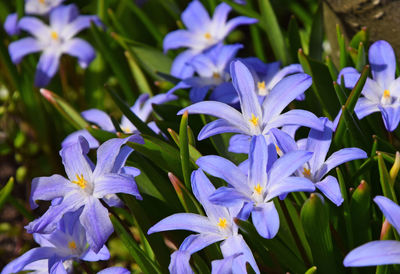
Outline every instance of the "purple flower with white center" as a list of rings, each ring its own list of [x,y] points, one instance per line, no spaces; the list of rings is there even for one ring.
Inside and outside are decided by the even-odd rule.
[[[57,229],[50,234],[33,234],[35,241],[41,246],[30,250],[21,256],[14,260],[4,267],[1,274],[15,273],[20,271],[33,270],[37,273],[68,273],[64,266],[71,266],[72,260],[80,260],[89,261],[108,260],[110,256],[109,252],[106,246],[102,245],[99,251],[95,252],[89,247],[85,230],[79,221],[79,216],[80,212],[72,212],[64,215],[58,224]]]
[[[292,151],[303,150],[314,152],[312,158],[306,163],[296,172],[297,176],[308,178],[314,183],[316,188],[320,190],[324,195],[336,205],[339,206],[343,203],[343,199],[337,179],[335,177],[328,175],[329,171],[343,163],[353,160],[367,158],[367,154],[362,150],[358,148],[345,148],[335,152],[326,160],[326,157],[329,150],[332,138],[332,122],[325,117],[321,118],[321,121],[324,125],[324,129],[322,132],[311,128],[308,138],[300,140],[296,143],[294,139],[287,134],[277,129],[271,130],[271,135],[274,137],[277,147],[284,155]]]
[[[198,75],[184,79],[167,93],[172,93],[178,89],[191,88],[189,96],[192,102],[198,102],[203,101],[206,96],[208,91],[211,89],[213,90],[209,99],[230,104],[238,103],[238,98],[233,86],[230,81],[229,66],[230,63],[236,55],[238,50],[244,47],[240,44],[228,45],[218,44],[205,52],[195,56],[191,61],[190,64]]]
[[[35,78],[35,85],[39,87],[46,86],[58,70],[60,57],[64,53],[78,58],[78,62],[82,68],[85,68],[92,62],[96,55],[92,46],[87,42],[79,38],[74,38],[74,36],[84,29],[90,27],[91,22],[99,23],[98,16],[80,16],[78,9],[74,4],[64,6],[60,6],[52,10],[49,17],[50,25],[46,25],[40,20],[34,17],[24,17],[19,21],[18,26],[20,29],[26,31],[35,37],[27,37],[11,43],[9,46],[9,53],[14,64],[20,63],[25,55],[37,52],[42,51],[37,68]]]
[[[113,231],[113,227],[109,218],[108,211],[101,203],[100,199],[107,200],[108,195],[119,193],[134,195],[137,199],[141,199],[134,178],[139,174],[138,170],[132,167],[124,167],[125,161],[133,150],[126,146],[122,146],[127,142],[144,143],[142,138],[136,134],[124,139],[111,139],[102,144],[97,151],[97,163],[96,167],[87,156],[89,149],[87,141],[81,136],[78,142],[64,148],[60,152],[68,179],[60,175],[54,175],[50,177],[41,177],[33,179],[30,201],[33,210],[37,207],[35,200],[51,200],[52,204],[45,214],[32,222],[26,227],[29,233],[51,233],[56,228],[56,224],[65,213],[82,209],[79,219],[86,231],[86,235],[89,245],[95,252],[99,251]]]
[[[193,172],[191,177],[193,193],[198,201],[201,203],[207,216],[190,213],[180,213],[172,215],[162,220],[149,229],[148,234],[156,232],[174,230],[187,230],[199,233],[193,234],[187,237],[181,245],[178,251],[174,252],[171,256],[171,262],[169,267],[170,273],[193,273],[190,266],[189,262],[191,254],[196,252],[215,242],[223,241],[220,246],[224,259],[238,253],[242,253],[242,255],[234,259],[233,266],[241,273],[246,273],[246,262],[249,263],[256,273],[260,273],[250,249],[245,242],[242,236],[238,232],[238,228],[234,221],[237,211],[235,208],[228,208],[212,204],[207,198],[215,191],[215,188],[201,169]]]
[[[144,122],[146,122],[153,110],[152,106],[153,104],[158,105],[177,99],[176,95],[164,94],[159,94],[150,98],[148,94],[141,94],[138,98],[133,106],[131,107],[131,111],[140,119]],[[116,132],[115,127],[109,115],[103,111],[98,109],[89,109],[81,113],[82,117],[86,120],[97,125],[103,130],[111,132]],[[91,149],[99,147],[99,142],[86,130],[79,130],[72,133],[65,138],[62,143],[62,147],[64,147],[77,142],[79,137],[82,136],[87,140]],[[120,127],[123,132],[127,134],[137,134],[139,133],[137,129],[129,120],[126,116],[122,116],[120,124]],[[161,132],[154,121],[147,124],[157,134]]]
[[[393,264],[400,264],[400,242],[393,240],[382,240],[380,241],[373,241],[365,244],[351,251],[345,258],[343,262],[344,266],[349,267],[371,266]],[[384,196],[375,196],[374,201],[378,206],[387,220],[396,230],[400,235],[400,206]]]
[[[187,30],[177,30],[170,33],[164,38],[163,47],[165,52],[166,51],[183,47],[190,48],[183,52],[175,59],[171,69],[171,74],[176,77],[181,78],[185,78],[190,77],[193,73],[193,69],[187,64],[194,56],[211,47],[223,41],[228,34],[239,25],[256,23],[258,20],[252,18],[241,16],[235,18],[228,21],[227,20],[228,15],[231,10],[231,7],[225,3],[222,3],[217,6],[215,10],[212,18],[210,18],[208,13],[199,0],[193,0],[183,12],[181,16],[182,21],[187,28]]]
[[[26,0],[25,3],[25,12],[26,14],[39,15],[44,15],[48,13],[53,9],[60,5],[65,1],[63,0]]]
[[[293,64],[280,69],[280,62],[264,63],[260,59],[253,57],[248,58],[240,59],[248,68],[252,72],[253,76],[255,82],[256,92],[262,99],[268,95],[276,84],[280,81],[285,77],[292,74],[300,73],[304,73],[301,64]],[[301,94],[295,99],[300,100],[304,100],[306,95]]]
[[[274,237],[277,233],[279,229],[279,216],[272,199],[283,194],[298,191],[315,191],[315,186],[309,179],[291,176],[294,172],[312,158],[312,152],[302,151],[294,151],[286,154],[277,160],[276,150],[270,136],[265,137],[261,135],[252,137],[249,156],[248,174],[225,158],[218,156],[204,156],[198,159],[196,163],[198,166],[211,175],[225,180],[231,186],[218,188],[208,199],[215,204],[227,206],[238,206],[242,207],[238,217],[246,221],[251,213],[253,223],[256,229],[261,236],[269,239]]]
[[[361,119],[372,113],[380,111],[386,128],[390,132],[396,129],[400,120],[400,78],[395,79],[396,65],[396,61],[393,49],[388,42],[381,40],[372,44],[368,52],[370,67],[371,65],[372,79],[368,77],[361,93],[364,96],[359,98],[355,107],[355,111],[358,118]],[[356,84],[361,74],[356,69],[349,67],[345,67],[340,73],[338,77],[338,83],[341,83],[342,75],[344,78],[344,84],[346,88],[352,89]]]
[[[290,102],[309,88],[312,82],[310,75],[300,73],[286,77],[277,84],[261,105],[255,90],[255,82],[253,76],[247,67],[240,61],[236,60],[231,63],[230,69],[232,80],[240,102],[241,112],[226,104],[215,101],[205,101],[193,104],[178,112],[178,116],[187,111],[191,114],[206,114],[220,118],[204,126],[198,136],[199,141],[214,135],[227,132],[244,134],[248,136],[261,135],[267,135],[270,129],[288,125],[300,125],[323,130],[323,125],[315,115],[308,111],[296,109],[280,114]]]
[[[4,28],[8,35],[18,35],[20,32],[20,30],[18,26],[18,15],[17,13],[13,13],[8,15],[4,23]]]

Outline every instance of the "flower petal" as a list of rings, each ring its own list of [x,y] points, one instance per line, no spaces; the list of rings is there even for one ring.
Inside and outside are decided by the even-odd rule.
[[[315,176],[316,178],[320,179],[332,169],[341,164],[352,160],[361,159],[367,158],[367,154],[362,150],[358,148],[345,148],[335,152],[328,158],[320,169]]]
[[[38,177],[33,179],[32,182],[30,200],[30,205],[33,210],[38,207],[35,201],[38,200],[46,200],[48,201],[58,197],[62,197],[66,195],[70,191],[73,189],[71,183],[66,179],[60,175],[56,175],[58,174],[48,177]]]
[[[107,247],[104,245],[97,254],[93,250],[89,248],[85,254],[79,258],[85,261],[91,261],[108,260],[110,257],[110,253]]]
[[[236,60],[231,62],[230,69],[233,84],[239,96],[240,104],[245,121],[252,119],[253,116],[257,117],[261,119],[262,114],[261,107],[256,94],[255,89],[254,80],[252,75],[248,68],[240,61]]]
[[[193,67],[188,64],[191,60],[198,52],[197,52],[193,50],[186,50],[179,54],[174,60],[171,67],[171,72],[170,70],[171,75],[178,78],[183,79],[190,77],[194,74],[194,70]],[[165,49],[164,47],[164,51],[166,51]]]
[[[369,62],[371,66],[371,70],[374,80],[376,80],[383,89],[387,89],[393,80],[395,79],[396,63],[395,55],[393,49],[389,43],[383,40],[379,40],[371,45],[368,52]]]
[[[312,80],[310,76],[304,73],[299,73],[297,74],[291,75],[284,78],[274,86],[270,93],[266,99],[263,104],[263,109],[264,113],[263,119],[264,123],[265,123],[277,116],[282,112],[284,108],[298,96],[304,93],[312,84]]]
[[[369,98],[367,98],[363,97],[359,98],[357,102],[354,110],[359,120],[370,114],[376,112],[380,111],[380,110],[377,103],[368,99]]]
[[[361,74],[355,68],[351,67],[344,67],[340,72],[337,79],[337,82],[340,86],[342,83],[342,76],[344,80],[344,86],[349,89],[353,89],[359,79]]]
[[[157,223],[148,230],[147,234],[151,234],[156,232],[174,230],[187,230],[200,233],[218,233],[218,228],[212,223],[210,221],[207,217],[196,214],[190,213],[178,213],[167,217]]]
[[[278,232],[280,223],[278,213],[275,207],[273,202],[269,202],[267,203],[263,203],[255,206],[252,212],[252,218],[253,224],[260,236],[269,239],[273,239]]]
[[[204,31],[204,30],[208,25],[210,23],[210,19],[209,15],[207,11],[201,3],[200,1],[192,1],[181,14],[181,18],[185,26],[192,32],[199,32]]]
[[[177,96],[170,94],[164,93],[162,94],[158,94],[144,101],[143,105],[140,110],[134,111],[133,109],[133,111],[143,121],[147,121],[148,118],[153,110],[153,105],[160,105],[177,99]],[[137,102],[141,96],[142,98],[142,94],[138,99]],[[135,108],[136,103],[136,101],[134,106]]]
[[[114,231],[113,226],[110,220],[109,214],[107,209],[101,204],[99,200],[91,196],[87,201],[84,207],[79,219],[82,225],[86,231],[86,237],[89,245],[94,252],[97,253],[101,250],[109,237]]]
[[[205,125],[199,133],[198,135],[198,139],[199,141],[218,134],[225,133],[240,133],[242,132],[239,128],[235,126],[230,124],[228,121],[222,119],[218,119],[216,120],[211,122]]]
[[[400,264],[400,241],[386,240],[388,241],[375,241],[367,243],[351,251],[345,258],[343,262],[344,266],[348,267],[365,266],[383,265],[390,264]]]
[[[9,48],[9,52],[11,59],[13,63],[17,64],[21,62],[23,57],[29,54],[41,51],[43,49],[42,48],[39,42],[35,39],[31,37],[28,37],[21,39],[14,42],[10,43]]]
[[[78,58],[79,65],[83,68],[87,68],[89,64],[93,61],[96,56],[96,54],[94,48],[87,42],[79,38],[75,38],[66,42],[63,46],[63,52],[67,54],[75,57]]]
[[[400,209],[399,205],[398,205],[389,199],[383,196],[376,196],[373,201],[377,204],[387,220],[396,229],[399,234],[400,232],[400,217],[399,212],[400,214]]]
[[[163,44],[164,52],[166,52],[171,49],[176,49],[182,47],[187,47],[195,49],[197,49],[198,45],[197,46],[199,38],[193,33],[189,31],[185,30],[177,30],[167,34],[164,39]]]
[[[251,201],[251,199],[247,196],[233,188],[224,187],[220,187],[211,195],[209,197],[210,202],[215,203],[213,204],[229,207],[235,206],[241,203],[243,203],[243,201]]]
[[[56,51],[46,50],[42,54],[39,60],[35,76],[35,86],[38,87],[43,87],[47,85],[57,72],[59,66],[60,56],[61,56],[59,52]]]
[[[3,268],[1,273],[4,274],[14,273],[18,273],[20,271],[27,265],[33,262],[45,259],[47,259],[54,255],[55,251],[56,251],[55,248],[49,247],[41,247],[37,248],[34,248],[23,254],[23,255],[12,261]]]
[[[252,139],[251,136],[246,135],[242,134],[238,134],[234,135],[230,138],[228,150],[230,152],[239,153],[243,153],[247,154],[249,153],[251,140]]]
[[[12,13],[7,16],[3,26],[8,35],[18,35],[20,32],[20,30],[18,26],[18,14],[16,13]]]
[[[103,111],[102,110],[94,109],[88,109],[90,110],[83,111],[81,114],[84,119],[99,126],[102,129],[106,131],[114,132],[115,128],[109,115]]]
[[[267,89],[272,90],[276,84],[278,84],[282,79],[288,75],[298,73],[302,73],[304,72],[302,66],[299,64],[293,64],[288,66],[287,66],[280,70],[275,74],[273,76],[267,83]]]
[[[234,164],[230,161],[222,157],[218,156],[208,155],[210,156],[204,156],[199,158],[195,163],[206,172],[213,176],[223,179],[231,185],[236,189],[242,193],[251,195],[252,191],[247,184],[247,178],[245,174]]]
[[[267,195],[265,199],[265,201],[269,201],[275,197],[293,192],[297,192],[301,191],[310,192],[315,190],[315,186],[314,185],[309,179],[301,177],[287,177],[278,182],[275,183],[274,181],[269,185]]]
[[[168,268],[170,273],[173,274],[177,274],[181,273],[190,274],[194,273],[190,265],[190,258],[191,254],[189,252],[185,251],[178,250],[171,254],[171,261]]]
[[[134,179],[132,175],[118,174],[111,173],[109,174],[105,174],[95,179],[94,185],[93,196],[100,199],[109,194],[124,193],[132,195],[141,200],[142,198],[140,194],[137,186]]]
[[[225,3],[221,3],[215,8],[213,16],[211,21],[211,25],[210,27],[211,33],[216,34],[217,37],[222,37],[226,34],[220,32],[224,31],[224,30],[228,16],[232,8],[227,4]]]
[[[249,167],[249,183],[253,189],[257,184],[264,188],[267,182],[267,167],[268,161],[271,161],[268,156],[268,145],[263,134],[258,136],[253,136],[251,142],[249,154],[249,162],[250,160]]]
[[[247,273],[246,268],[246,262],[248,262],[256,273],[259,274],[260,271],[256,263],[253,255],[249,247],[240,234],[232,236],[227,239],[220,245],[222,254],[223,254],[224,258],[227,258],[234,255],[238,253],[242,253],[242,255],[234,259],[234,269],[238,269],[233,273]]]
[[[128,270],[122,267],[111,267],[104,269],[96,273],[99,274],[128,274],[132,273]]]
[[[43,39],[50,39],[51,35],[51,32],[49,27],[40,20],[34,17],[31,17],[28,16],[21,18],[18,24],[18,27],[23,30],[26,31],[34,36],[40,40]]]
[[[339,206],[343,203],[344,199],[343,199],[339,185],[337,179],[330,175],[321,181],[316,183],[315,186],[330,200],[337,206]]]
[[[294,139],[286,133],[281,130],[274,128],[269,131],[269,134],[273,137],[276,144],[278,151],[278,147],[283,153],[283,154],[288,153],[288,152],[297,150],[297,145]]]
[[[232,30],[241,25],[243,25],[254,24],[258,22],[258,20],[253,18],[242,16],[238,16],[228,21],[227,24],[226,24],[223,32],[225,36],[231,32]],[[222,40],[225,37],[221,37]]]
[[[73,181],[77,179],[77,176],[82,176],[87,181],[92,179],[92,168],[90,163],[87,157],[87,153],[89,152],[89,146],[87,140],[80,136],[78,142],[66,147],[61,149],[60,153],[65,170],[70,181]]]
[[[243,118],[242,114],[232,107],[226,104],[220,102],[212,101],[204,101],[202,102],[196,103],[185,108],[179,111],[177,115],[181,115],[187,110],[191,114],[205,114],[217,117],[225,120],[231,124],[235,126],[244,132],[248,132],[249,131],[247,123]]]
[[[231,82],[224,82],[217,86],[212,92],[209,98],[209,99],[213,101],[217,101],[231,105],[235,105],[239,103],[239,99],[237,94]]]
[[[263,130],[263,134],[266,134],[271,128],[275,128],[288,125],[297,125],[312,128],[323,131],[324,126],[321,122],[318,117],[317,117],[311,112],[299,109],[294,109],[280,115],[271,120]]]
[[[179,248],[180,251],[184,251],[188,252],[192,254],[216,242],[220,241],[224,239],[224,236],[223,236],[219,234],[194,234],[196,235],[191,235],[187,236]]]
[[[291,175],[304,164],[311,159],[313,153],[305,151],[292,151],[285,154],[281,157],[275,161],[268,173],[268,184],[273,184],[277,183]]]
[[[83,130],[79,130],[74,132],[70,134],[62,141],[61,146],[63,148],[71,145],[78,142],[79,140],[79,136],[81,136],[87,140],[89,145],[89,148],[92,149],[96,148],[99,146],[99,142],[86,130],[85,129]]]
[[[93,23],[99,26],[101,25],[101,21],[100,20],[97,16],[93,15],[82,15],[77,17],[71,22],[65,26],[60,34],[60,36],[67,40],[71,39],[74,36],[83,30],[90,27],[92,22]]]
[[[73,4],[69,4],[71,5],[62,5],[57,7],[51,11],[49,18],[50,25],[52,29],[58,33],[59,33],[72,21],[78,17],[79,13],[78,7]]]
[[[236,253],[233,255],[229,256],[226,258],[220,260],[216,260],[212,261],[212,267],[211,274],[232,274],[233,272],[233,265],[234,261],[237,257],[242,256],[243,253]],[[246,271],[246,269],[242,269],[242,271]],[[238,270],[240,269],[236,268],[234,268]]]
[[[386,129],[391,132],[395,130],[398,126],[400,119],[400,105],[399,103],[395,103],[395,104],[387,106],[379,106],[380,111],[381,109],[382,118],[384,122],[385,126]]]

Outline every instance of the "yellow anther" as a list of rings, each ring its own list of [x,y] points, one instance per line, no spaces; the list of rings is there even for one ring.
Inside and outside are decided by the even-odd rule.
[[[312,174],[311,173],[310,169],[307,168],[303,168],[302,174],[307,177],[308,177]]]
[[[68,243],[68,247],[71,249],[76,249],[77,247],[75,242],[73,241],[72,241]]]
[[[204,37],[209,40],[210,40],[212,36],[210,36],[212,35],[208,32],[204,34]]]
[[[390,96],[390,91],[386,89],[385,91],[384,89],[383,97],[386,98],[390,98],[391,94]]]
[[[227,221],[226,218],[219,218],[218,225],[219,227],[223,228],[223,229],[227,227],[228,223],[227,225]]]
[[[249,121],[255,126],[259,125],[258,124],[258,120],[260,119],[253,114],[251,114],[251,119]]]
[[[45,4],[45,0],[38,0],[40,4]]]
[[[261,194],[263,189],[264,188],[259,185],[261,184],[257,184],[254,188],[254,190],[257,194]]]
[[[259,82],[258,81],[257,86],[259,90],[264,90],[266,88],[265,81],[261,81],[263,82]]]
[[[221,76],[218,72],[214,72],[213,74],[213,78],[219,79]]]
[[[279,155],[281,153],[281,149],[276,145],[275,146],[276,150]]]
[[[77,173],[76,176],[77,180],[72,181],[72,183],[76,184],[83,189],[84,188],[86,187],[87,182],[84,178],[82,173],[80,177]]]
[[[51,33],[51,38],[55,40],[59,39],[58,38],[58,36],[57,32],[53,31]]]
[[[125,133],[132,133],[132,132],[131,128],[127,127],[121,127],[121,130]]]

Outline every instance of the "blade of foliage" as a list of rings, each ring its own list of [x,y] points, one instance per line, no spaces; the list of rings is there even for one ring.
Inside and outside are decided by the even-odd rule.
[[[324,36],[323,10],[323,3],[324,2],[320,1],[318,8],[314,16],[311,29],[309,44],[309,55],[310,57],[319,61],[322,61],[323,47],[322,47]]]
[[[12,189],[13,191],[14,183],[14,179],[15,178],[11,177],[6,184],[0,191],[0,212],[3,207],[11,193]]]
[[[180,156],[182,171],[184,181],[186,188],[190,190],[191,188],[190,177],[191,171],[189,167],[189,146],[187,130],[188,122],[188,112],[186,111],[182,116],[180,125],[179,138],[179,142]]]
[[[296,17],[295,16],[291,16],[291,18],[289,22],[288,31],[289,49],[292,62],[297,63],[299,62],[298,56],[298,52],[300,48],[302,48],[300,35],[299,32],[300,32]]]

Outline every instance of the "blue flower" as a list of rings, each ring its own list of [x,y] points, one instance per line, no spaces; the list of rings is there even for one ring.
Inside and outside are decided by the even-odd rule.
[[[92,61],[95,57],[95,52],[92,46],[85,41],[79,38],[74,38],[75,35],[84,29],[90,27],[91,22],[99,22],[98,16],[79,16],[78,8],[74,5],[67,6],[60,6],[52,10],[49,17],[50,25],[48,26],[38,19],[34,17],[24,17],[19,21],[18,26],[20,29],[28,32],[35,37],[27,37],[11,43],[9,46],[9,51],[12,61],[17,64],[21,62],[23,57],[31,53],[43,51],[37,67],[35,78],[35,85],[39,87],[46,86],[58,70],[60,57],[64,53],[78,58],[79,63],[81,67],[86,68]]]
[[[301,140],[296,143],[294,139],[287,134],[277,129],[271,130],[271,134],[274,138],[276,143],[277,149],[284,155],[289,152],[299,150],[304,150],[313,152],[313,155],[310,160],[306,163],[296,172],[297,176],[304,177],[310,179],[321,192],[331,201],[338,206],[342,205],[343,199],[339,185],[336,178],[330,175],[326,176],[330,170],[343,163],[353,160],[367,158],[367,154],[362,150],[358,148],[345,148],[335,152],[326,160],[326,157],[329,150],[332,138],[332,122],[325,118],[319,118],[324,125],[324,129],[322,132],[311,128],[308,138]]]
[[[270,129],[280,127],[286,125],[300,125],[323,130],[323,125],[315,115],[310,112],[303,110],[295,109],[282,114],[281,113],[288,104],[310,87],[312,81],[309,75],[302,73],[291,75],[281,80],[261,104],[255,91],[255,82],[253,76],[247,67],[240,61],[236,60],[231,63],[230,69],[232,80],[240,102],[241,112],[226,104],[215,101],[205,101],[193,104],[178,112],[178,114],[182,114],[186,111],[192,114],[206,114],[220,118],[206,125],[201,131],[198,136],[199,141],[214,135],[227,132],[244,134],[248,136],[261,135],[259,134],[267,135]]]
[[[177,99],[176,95],[164,94],[159,94],[150,98],[148,94],[143,94],[138,97],[135,103],[131,108],[131,111],[144,122],[148,120],[151,113],[153,111],[152,106],[153,104],[158,105]],[[111,132],[116,132],[115,127],[109,115],[103,111],[98,109],[89,109],[81,113],[82,117],[86,120],[97,125],[103,130]],[[79,130],[72,133],[65,138],[62,143],[62,147],[65,147],[78,141],[79,136],[83,136],[88,141],[90,148],[96,148],[99,146],[99,142],[86,130]],[[120,127],[123,132],[127,134],[135,134],[139,133],[135,126],[124,116],[121,117]],[[147,124],[157,134],[161,132],[154,121]]]
[[[193,69],[188,66],[187,64],[194,56],[211,47],[223,41],[228,34],[239,25],[256,23],[258,21],[252,18],[241,16],[235,18],[228,21],[227,20],[228,15],[231,10],[231,7],[225,3],[222,3],[216,7],[214,14],[212,18],[209,17],[208,13],[199,0],[193,0],[183,12],[181,16],[182,21],[187,28],[187,30],[177,30],[170,33],[166,36],[163,43],[164,51],[184,47],[189,49],[180,54],[174,61],[171,70],[171,74],[180,78],[187,78],[193,74]]]
[[[395,79],[396,65],[396,61],[393,49],[388,42],[381,40],[372,44],[368,54],[373,78],[368,78],[363,88],[362,93],[363,97],[358,98],[355,110],[359,120],[372,113],[380,111],[386,128],[389,131],[394,131],[398,126],[400,119],[400,78]],[[342,69],[338,77],[338,83],[341,83],[342,75],[344,78],[344,85],[348,88],[353,88],[356,84],[361,74],[356,69],[349,67],[346,68]]]
[[[143,143],[141,136],[134,135],[124,139],[111,139],[101,145],[97,151],[97,163],[96,167],[87,156],[89,149],[87,141],[81,136],[78,142],[64,148],[60,152],[68,179],[60,175],[54,175],[50,177],[41,177],[33,179],[30,201],[32,209],[37,207],[35,200],[51,200],[52,204],[44,215],[30,223],[27,227],[29,233],[51,233],[56,227],[57,223],[65,213],[82,209],[79,219],[85,230],[89,245],[95,252],[99,251],[113,231],[113,227],[109,218],[107,209],[101,204],[100,199],[107,200],[108,195],[119,193],[126,193],[141,198],[133,177],[138,175],[139,171],[132,167],[123,167],[132,149],[124,145],[127,141]]]
[[[65,1],[66,0],[25,0],[25,13],[27,14],[40,15],[44,15],[48,13],[53,9],[60,5],[61,3]]]
[[[35,241],[41,246],[30,250],[4,267],[1,274],[15,273],[21,271],[33,270],[42,273],[67,273],[63,263],[67,265],[74,260],[94,261],[103,260],[108,260],[110,256],[109,252],[106,246],[102,245],[99,251],[95,252],[93,249],[89,248],[86,233],[84,228],[79,221],[79,217],[80,211],[65,214],[58,224],[56,229],[50,234],[33,234]]]
[[[301,64],[293,64],[280,69],[281,62],[264,63],[260,59],[253,57],[246,58],[240,59],[248,68],[252,72],[255,83],[256,92],[262,99],[269,94],[275,85],[285,77],[291,74],[304,73]],[[304,100],[306,95],[301,94],[295,99],[300,100]]]
[[[20,32],[20,30],[18,26],[18,15],[17,13],[13,13],[8,15],[4,23],[4,28],[8,35],[18,35]]]
[[[351,251],[345,258],[343,262],[344,266],[349,267],[369,266],[393,264],[400,264],[400,242],[393,240],[383,240],[381,241],[373,241],[365,244]],[[375,196],[374,201],[379,207],[386,219],[396,230],[400,235],[400,207],[388,198],[381,196]]]
[[[291,176],[294,172],[312,158],[312,152],[300,151],[294,151],[286,154],[277,160],[276,150],[270,136],[266,136],[259,135],[252,138],[249,155],[248,174],[227,159],[217,156],[204,156],[198,159],[196,164],[206,172],[213,176],[224,179],[231,186],[218,188],[209,198],[210,201],[218,205],[231,206],[238,206],[242,207],[238,217],[242,219],[247,219],[251,213],[254,226],[260,235],[265,238],[273,238],[279,230],[279,216],[272,199],[282,194],[297,191],[315,191],[315,186],[309,179],[305,178]]]
[[[238,103],[238,98],[231,81],[230,83],[231,78],[229,72],[229,65],[239,49],[243,47],[241,44],[229,45],[224,45],[220,43],[205,52],[195,56],[191,61],[190,64],[198,75],[184,79],[167,93],[172,93],[178,89],[191,88],[189,96],[192,102],[196,102],[203,101],[209,90],[213,90],[209,99],[230,104]]]
[[[238,210],[231,208],[230,209],[212,204],[207,198],[216,190],[201,169],[193,172],[191,177],[193,193],[198,201],[202,204],[207,216],[190,213],[180,213],[172,215],[162,220],[149,229],[148,234],[156,232],[172,230],[187,230],[199,233],[193,234],[187,237],[181,245],[178,251],[174,252],[171,256],[171,262],[169,267],[170,273],[193,273],[189,264],[190,255],[196,252],[215,242],[223,241],[220,246],[224,259],[238,253],[244,254],[234,259],[233,267],[239,270],[239,273],[246,273],[246,263],[247,261],[258,274],[259,271],[251,251],[240,234],[238,234],[238,227],[234,222],[234,218]]]
[[[128,270],[122,267],[111,267],[104,269],[98,272],[97,274],[128,274],[132,273]]]

